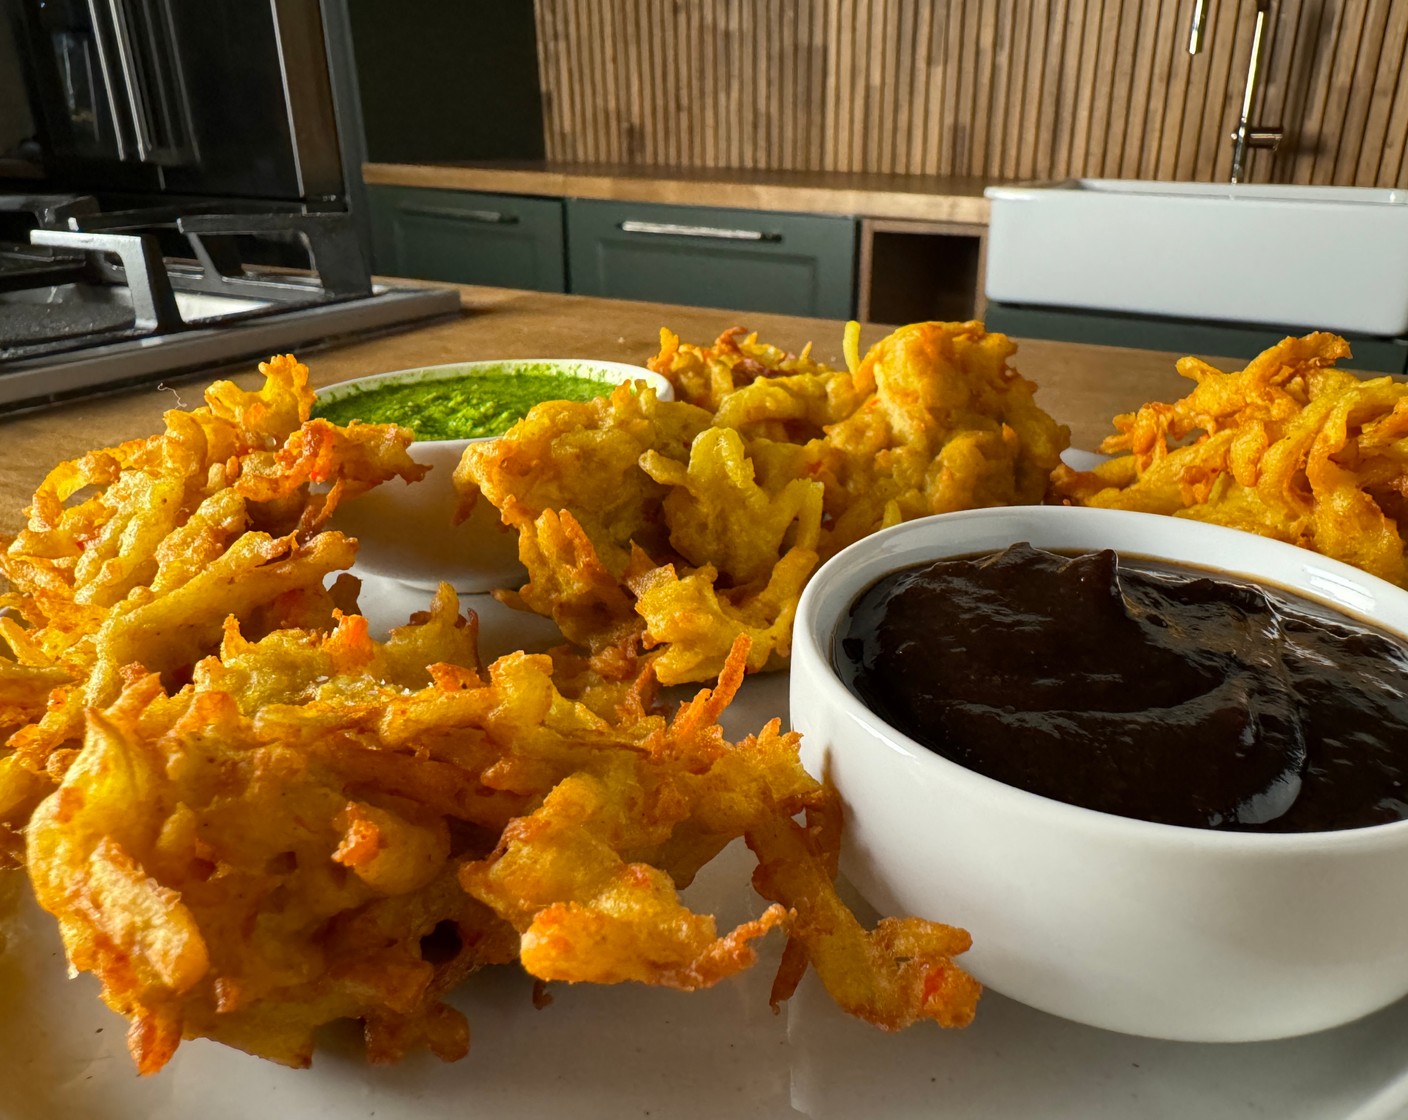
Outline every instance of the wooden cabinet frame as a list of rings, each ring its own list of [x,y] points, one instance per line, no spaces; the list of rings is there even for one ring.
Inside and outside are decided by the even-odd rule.
[[[857,317],[863,321],[901,323],[931,319],[957,320],[981,319],[987,310],[984,290],[987,247],[987,225],[973,223],[916,221],[860,218],[857,288]]]

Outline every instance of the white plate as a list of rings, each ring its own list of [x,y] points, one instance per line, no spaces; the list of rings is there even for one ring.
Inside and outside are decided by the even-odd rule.
[[[650,1117],[745,1120],[803,1115],[821,1118],[962,1116],[970,1120],[1065,1117],[1095,1120],[1136,1117],[1380,1120],[1408,1114],[1408,1001],[1337,1031],[1272,1044],[1204,1045],[1156,1042],[1080,1027],[987,993],[973,1027],[957,1033],[925,1025],[891,1036],[841,1014],[810,976],[781,1016],[772,1015],[766,1001],[781,939],[770,938],[758,967],[707,992],[686,994],[635,987],[553,986],[553,1004],[536,1011],[527,979],[507,967],[474,978],[453,1000],[470,1019],[473,1036],[470,1056],[449,1066],[421,1053],[392,1068],[367,1067],[351,1027],[326,1030],[311,1070],[292,1071],[204,1040],[185,1043],[165,1071],[138,1079],[126,1052],[123,1021],[100,1004],[92,976],[68,980],[54,923],[27,898],[0,904],[0,1070],[0,1118],[82,1117],[96,1120],[222,1120],[258,1116],[315,1120],[431,1120]],[[690,904],[731,924],[763,908],[748,885],[752,856],[738,843],[725,851],[685,894]],[[477,596],[485,656],[550,642],[553,627]],[[724,723],[736,737],[787,711],[785,674],[750,678]],[[378,625],[398,623],[428,600],[424,592],[368,579],[363,606]]]

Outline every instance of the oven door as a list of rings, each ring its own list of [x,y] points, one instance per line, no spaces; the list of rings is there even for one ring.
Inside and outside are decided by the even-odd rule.
[[[199,0],[0,0],[9,10],[21,51],[48,184],[68,190],[122,191],[298,201],[339,199],[343,186],[319,0]]]
[[[23,45],[34,118],[39,128],[45,168],[54,177],[77,181],[98,176],[108,187],[160,189],[162,167],[193,160],[191,130],[178,59],[172,50],[171,16],[164,0],[12,0],[13,24]]]

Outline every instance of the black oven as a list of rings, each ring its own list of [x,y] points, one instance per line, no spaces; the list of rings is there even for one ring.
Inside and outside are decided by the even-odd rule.
[[[336,207],[346,195],[319,0],[0,0],[0,71],[14,66],[21,81],[0,85],[0,171],[42,189],[106,194],[207,196]]]

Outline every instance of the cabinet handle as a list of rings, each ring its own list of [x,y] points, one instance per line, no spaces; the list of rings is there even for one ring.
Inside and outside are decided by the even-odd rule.
[[[678,236],[706,239],[763,242],[779,242],[783,239],[780,233],[746,229],[736,229],[691,225],[627,220],[619,223],[619,228],[626,233]]]
[[[420,204],[403,204],[398,208],[402,213],[411,215],[471,221],[487,224],[517,224],[519,220],[517,215],[503,212],[484,210],[467,210],[446,206],[435,206]]]

